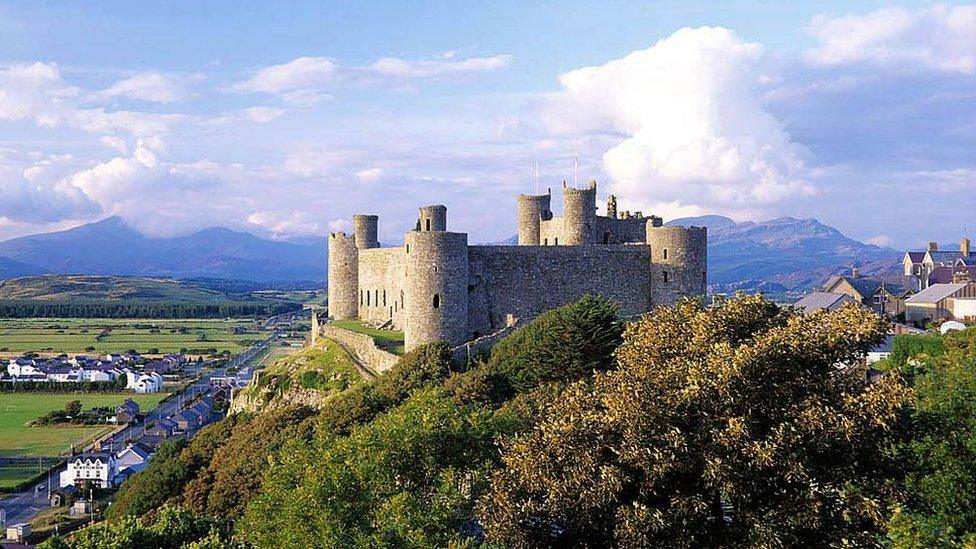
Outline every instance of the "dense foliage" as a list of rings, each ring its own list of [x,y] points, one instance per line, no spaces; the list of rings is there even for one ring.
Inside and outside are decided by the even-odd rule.
[[[195,549],[214,548],[233,549],[240,546],[230,541],[230,533],[225,522],[198,516],[188,511],[164,505],[160,510],[151,524],[143,524],[134,517],[127,517],[108,523],[101,523],[83,530],[68,538],[53,537],[38,547],[41,549]]]
[[[302,310],[301,303],[281,301],[217,301],[195,302],[173,302],[142,300],[81,300],[77,301],[51,300],[0,300],[0,318],[135,318],[158,319],[219,318],[274,315]]]
[[[910,393],[894,373],[869,386],[858,368],[837,368],[837,364],[850,363],[885,336],[886,320],[852,306],[835,313],[804,316],[785,315],[759,297],[733,300],[719,309],[702,310],[690,301],[658,312],[628,326],[617,354],[620,368],[572,385],[544,411],[538,425],[504,444],[503,467],[493,474],[491,494],[484,501],[482,519],[490,538],[509,546],[786,546],[863,545],[871,542],[884,523],[884,506],[891,488],[880,473],[893,465],[884,452]]]
[[[901,447],[907,471],[905,483],[905,500],[892,522],[889,536],[896,547],[976,546],[976,328],[938,338],[944,353],[929,356],[910,368],[917,398],[917,404],[910,428],[913,438]]]
[[[936,357],[942,355],[945,351],[945,346],[941,336],[930,334],[902,334],[895,336],[892,345],[892,351],[890,357],[891,364],[896,367],[905,367],[910,359],[912,359],[919,355],[924,355],[930,357]]]
[[[291,547],[583,546],[596,547],[702,546],[715,547],[829,546],[962,547],[976,543],[976,331],[906,340],[899,363],[870,383],[853,363],[884,336],[886,321],[856,307],[802,317],[757,297],[738,297],[710,310],[690,300],[623,326],[613,302],[590,297],[543,315],[502,341],[490,354],[464,366],[453,362],[447,345],[434,344],[415,349],[379,379],[321,391],[319,410],[278,404],[255,414],[238,414],[201,431],[189,445],[164,446],[147,468],[122,486],[99,540],[142,538],[178,505],[185,521],[209,525],[177,534],[169,546],[226,547],[231,527],[237,544]],[[293,389],[323,383],[294,364]]]

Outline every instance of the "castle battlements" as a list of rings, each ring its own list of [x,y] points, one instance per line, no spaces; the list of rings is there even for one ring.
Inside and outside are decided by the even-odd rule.
[[[454,346],[505,328],[513,319],[528,320],[545,311],[573,301],[586,294],[595,294],[618,301],[623,315],[641,314],[661,305],[671,305],[683,296],[704,295],[707,282],[707,232],[705,228],[664,227],[660,217],[617,211],[616,197],[610,195],[605,216],[597,215],[595,181],[583,189],[563,185],[564,216],[555,218],[551,211],[551,194],[518,196],[518,246],[469,245],[466,233],[449,232],[445,205],[420,206],[416,227],[405,235],[403,246],[382,248],[378,241],[378,216],[357,214],[353,219],[354,234],[332,233],[329,238],[329,315],[337,319],[358,319],[377,324],[388,324],[405,332],[407,350],[428,342],[444,341]]]

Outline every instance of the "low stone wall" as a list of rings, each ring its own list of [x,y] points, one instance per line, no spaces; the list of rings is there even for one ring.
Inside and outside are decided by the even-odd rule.
[[[353,332],[326,323],[320,327],[320,335],[337,341],[353,353],[359,362],[376,373],[381,374],[390,369],[399,361],[400,357],[377,347],[374,340],[367,335]]]
[[[523,325],[520,321],[516,321],[511,324],[495,332],[470,341],[456,347],[452,348],[452,357],[457,363],[465,364],[469,359],[474,358],[481,353],[487,353],[494,345],[517,329]]]

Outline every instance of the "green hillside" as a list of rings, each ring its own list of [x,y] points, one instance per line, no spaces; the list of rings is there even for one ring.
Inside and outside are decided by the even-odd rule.
[[[228,294],[189,283],[162,278],[109,276],[48,275],[42,276],[23,277],[0,281],[0,299],[11,300],[40,300],[63,301],[101,300],[127,300],[183,302],[220,301],[230,298]]]

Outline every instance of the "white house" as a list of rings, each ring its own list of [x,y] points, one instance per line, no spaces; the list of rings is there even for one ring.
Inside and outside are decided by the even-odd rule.
[[[922,324],[943,319],[965,318],[965,316],[957,317],[955,309],[959,308],[961,314],[969,310],[968,305],[972,299],[976,297],[976,283],[970,282],[962,282],[950,284],[934,284],[906,300],[906,321],[910,323]]]
[[[115,456],[106,452],[92,452],[77,455],[69,459],[66,470],[60,474],[59,487],[63,487],[71,485],[78,485],[87,480],[92,481],[94,485],[100,488],[112,488],[119,471]]]
[[[111,369],[88,368],[80,369],[80,379],[83,381],[115,381],[117,375],[115,371]]]
[[[161,391],[163,386],[163,377],[157,373],[139,373],[126,369],[124,372],[127,378],[127,389],[131,389],[137,393],[153,393]]]

